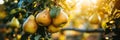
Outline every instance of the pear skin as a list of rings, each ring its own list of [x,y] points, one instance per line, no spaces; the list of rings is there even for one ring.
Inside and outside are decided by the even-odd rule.
[[[10,23],[10,26],[16,28],[20,28],[20,24],[17,18],[13,17]]]
[[[56,26],[65,26],[60,24],[66,24],[68,21],[68,16],[62,9],[61,12],[54,18],[53,19],[53,24]]]
[[[4,11],[0,11],[0,19],[5,19],[7,17],[7,13]]]
[[[45,9],[41,12],[37,14],[36,18],[36,22],[41,26],[46,26],[50,25],[51,21],[50,15],[49,8],[47,8]]]
[[[98,24],[101,20],[101,19],[100,15],[96,14],[94,14],[89,18],[89,22],[93,24]]]
[[[38,27],[35,21],[35,17],[32,15],[30,15],[24,23],[23,26],[23,30],[26,32],[31,33],[35,33],[37,31],[37,27]]]
[[[48,32],[52,33],[56,33],[56,32],[60,31],[60,27],[55,27],[54,25],[50,25],[49,27],[48,25]]]

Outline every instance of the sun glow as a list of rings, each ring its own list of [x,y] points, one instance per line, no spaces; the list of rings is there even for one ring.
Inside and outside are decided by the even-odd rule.
[[[0,4],[4,4],[4,0],[0,0]]]

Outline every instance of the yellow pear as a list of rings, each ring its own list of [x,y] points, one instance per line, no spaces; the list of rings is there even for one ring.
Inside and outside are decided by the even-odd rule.
[[[93,24],[98,24],[101,20],[101,19],[100,15],[99,15],[95,13],[96,14],[94,14],[89,18],[89,22]]]
[[[68,16],[62,9],[59,14],[54,18],[53,19],[53,24],[56,26],[60,26],[60,27],[65,25],[68,21]]]
[[[4,5],[0,5],[0,20],[3,19],[5,19],[7,16],[7,12],[5,10],[6,6]]]
[[[55,27],[54,25],[50,25],[49,27],[48,25],[48,32],[52,33],[56,33],[56,32],[60,31],[60,27]]]
[[[16,38],[18,39],[16,40],[20,40],[22,36],[21,34],[18,34]]]
[[[35,33],[37,29],[37,25],[35,21],[35,19],[33,15],[30,15],[24,23],[23,26],[23,30],[26,32],[31,33]]]
[[[12,27],[16,28],[20,28],[20,24],[17,18],[13,17],[9,25]]]
[[[47,8],[45,9],[41,12],[37,14],[36,18],[36,22],[41,26],[48,26],[51,22],[50,13],[49,12],[49,8]]]
[[[8,14],[4,11],[0,11],[0,19],[4,19],[7,15]]]

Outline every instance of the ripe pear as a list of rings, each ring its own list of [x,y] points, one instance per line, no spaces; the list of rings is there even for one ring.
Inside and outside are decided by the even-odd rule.
[[[60,26],[60,27],[65,25],[68,21],[68,16],[62,9],[59,14],[54,18],[53,19],[53,24],[56,26]]]
[[[41,12],[37,14],[36,18],[36,22],[41,26],[46,26],[50,25],[51,21],[50,15],[49,8],[47,8],[45,9]]]
[[[60,27],[55,27],[54,25],[50,25],[49,27],[48,25],[48,32],[52,33],[56,33],[56,32],[60,31]]]
[[[9,25],[12,27],[16,28],[20,28],[20,24],[17,18],[13,17]]]
[[[23,26],[23,30],[28,33],[35,33],[37,29],[37,26],[38,28],[36,21],[35,23],[35,19],[33,15],[30,15],[24,23]]]
[[[89,22],[93,24],[98,24],[101,20],[101,19],[100,15],[99,15],[95,13],[96,14],[94,14],[89,18]]]
[[[23,35],[18,34],[17,36],[17,40],[20,40],[22,36]]]
[[[7,13],[4,11],[0,11],[0,19],[5,19],[6,16],[7,18]]]

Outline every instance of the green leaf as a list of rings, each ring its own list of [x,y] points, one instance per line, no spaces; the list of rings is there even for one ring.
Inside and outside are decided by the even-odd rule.
[[[15,14],[17,12],[16,9],[12,9],[10,12],[10,14]]]
[[[53,6],[50,10],[50,14],[51,18],[55,18],[60,12],[61,8],[57,6]]]
[[[39,40],[39,39],[41,36],[42,35],[38,35],[34,37],[35,40]]]

